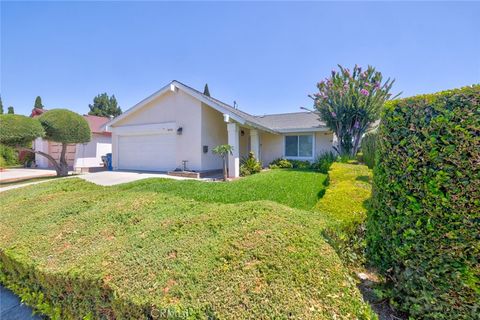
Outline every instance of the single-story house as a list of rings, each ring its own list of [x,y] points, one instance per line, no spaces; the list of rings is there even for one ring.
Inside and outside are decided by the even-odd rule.
[[[111,118],[88,115],[82,116],[87,120],[91,131],[91,138],[90,142],[83,144],[71,144],[67,145],[66,159],[70,169],[79,172],[99,171],[104,165],[101,157],[112,151],[112,142],[111,132],[107,132],[103,127]],[[37,138],[33,143],[34,150],[42,151],[52,156],[55,160],[59,161],[61,150],[61,144],[56,142],[45,140],[41,138]],[[35,163],[38,168],[54,168],[48,159],[38,154],[35,154]],[[34,108],[31,113],[31,117],[35,117],[40,115],[47,110],[44,109]]]
[[[196,90],[178,81],[173,81],[106,124],[107,130],[112,132],[112,163],[114,170],[170,171],[185,166],[187,169],[202,172],[222,169],[222,160],[211,151],[217,145],[228,144],[233,146],[233,154],[228,157],[229,177],[238,177],[240,159],[252,151],[265,167],[275,158],[283,158],[313,161],[317,155],[332,150],[334,134],[319,120],[318,115],[311,112],[300,112],[254,116]]]

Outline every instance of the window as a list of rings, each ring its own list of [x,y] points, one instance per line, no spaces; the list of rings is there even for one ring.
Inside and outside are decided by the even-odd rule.
[[[313,155],[313,135],[300,135],[296,136],[285,136],[285,157],[300,157],[311,158]]]

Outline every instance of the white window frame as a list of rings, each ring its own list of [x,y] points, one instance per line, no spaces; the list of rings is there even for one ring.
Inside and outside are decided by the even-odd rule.
[[[315,137],[316,139],[315,134],[316,133],[310,132],[306,133],[286,134],[285,133],[283,140],[283,158],[287,159],[298,160],[305,160],[312,161],[315,157],[315,148],[316,142]],[[303,136],[312,136],[312,155],[311,157],[297,156],[287,156],[286,153],[286,137],[289,136],[298,136],[296,137]],[[300,139],[297,139],[297,153],[298,155],[299,147],[299,143]]]

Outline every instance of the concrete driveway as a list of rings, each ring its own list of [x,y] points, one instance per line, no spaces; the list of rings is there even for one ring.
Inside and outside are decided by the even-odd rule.
[[[170,176],[164,173],[144,172],[108,171],[101,171],[103,172],[90,173],[82,175],[76,176],[87,181],[103,186],[109,186],[126,183],[149,178],[163,178],[179,180],[186,180],[191,178],[178,177]]]
[[[20,168],[12,168],[0,172],[0,183],[14,182],[16,181],[27,180],[27,179],[43,177],[53,176],[57,175],[55,170],[42,169]]]

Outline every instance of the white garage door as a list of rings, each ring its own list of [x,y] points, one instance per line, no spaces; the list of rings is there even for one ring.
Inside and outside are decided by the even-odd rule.
[[[173,170],[177,167],[176,163],[175,146],[175,134],[154,134],[150,135],[140,135],[118,136],[118,168],[125,170],[162,171],[169,171]]]

